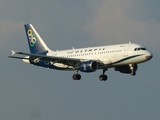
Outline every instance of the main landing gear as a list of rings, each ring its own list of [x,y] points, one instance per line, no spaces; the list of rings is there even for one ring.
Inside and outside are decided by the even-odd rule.
[[[108,69],[103,69],[103,71],[102,75],[99,76],[99,80],[102,81],[106,81],[108,78],[108,76],[104,74]],[[76,70],[76,74],[73,74],[72,78],[74,79],[72,80],[80,80],[81,79],[81,75],[79,73],[78,75],[78,70]]]
[[[78,75],[78,70],[76,70],[76,74],[75,74],[72,76],[73,80],[80,80],[81,79],[81,75],[79,73]]]
[[[73,80],[80,80],[81,79],[81,75],[77,73],[78,74],[75,74],[72,76]]]
[[[102,75],[99,76],[99,80],[102,81],[106,81],[108,78],[108,76],[104,74],[105,72],[106,70],[107,72],[107,69],[103,69],[103,71]],[[81,79],[81,75],[79,73],[78,75],[78,70],[76,70],[76,74],[73,74],[72,78],[74,79],[72,80],[80,80]]]
[[[107,69],[103,69],[103,74],[99,76],[99,80],[102,81],[106,81],[108,78],[108,76],[104,74],[105,72],[106,70],[107,72]]]

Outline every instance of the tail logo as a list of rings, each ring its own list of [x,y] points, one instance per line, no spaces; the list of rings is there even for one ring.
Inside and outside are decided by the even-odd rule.
[[[29,42],[31,47],[35,47],[34,46],[36,42],[36,38],[32,31],[32,30],[29,29],[27,32]]]

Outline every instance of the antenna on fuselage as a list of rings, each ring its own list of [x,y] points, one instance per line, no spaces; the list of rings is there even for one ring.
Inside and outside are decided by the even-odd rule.
[[[129,43],[130,44],[131,44],[130,40]]]

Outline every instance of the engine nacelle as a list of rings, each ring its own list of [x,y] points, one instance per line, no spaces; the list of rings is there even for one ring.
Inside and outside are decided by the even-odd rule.
[[[129,65],[123,65],[125,66],[121,66],[115,67],[115,71],[120,71],[122,73],[130,74],[132,72]],[[136,64],[134,65],[133,66],[133,70],[136,71],[137,71],[138,67],[138,65]]]
[[[78,67],[78,69],[82,72],[93,72],[97,70],[98,66],[97,62],[95,61],[88,61],[84,62],[81,62]]]

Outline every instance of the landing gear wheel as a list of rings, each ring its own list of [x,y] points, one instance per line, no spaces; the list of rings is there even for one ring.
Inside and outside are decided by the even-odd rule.
[[[105,78],[102,80],[107,81],[108,77],[107,75],[102,76]]]
[[[103,81],[103,75],[100,75],[99,78],[100,81]]]
[[[106,81],[108,79],[107,75],[100,75],[99,78],[100,81]]]
[[[79,74],[75,74],[72,76],[73,80],[80,80],[81,79],[81,75]]]
[[[77,74],[77,80],[80,80],[81,79],[81,75],[79,74]]]
[[[77,78],[77,74],[75,74],[72,76],[73,80],[76,80]]]

